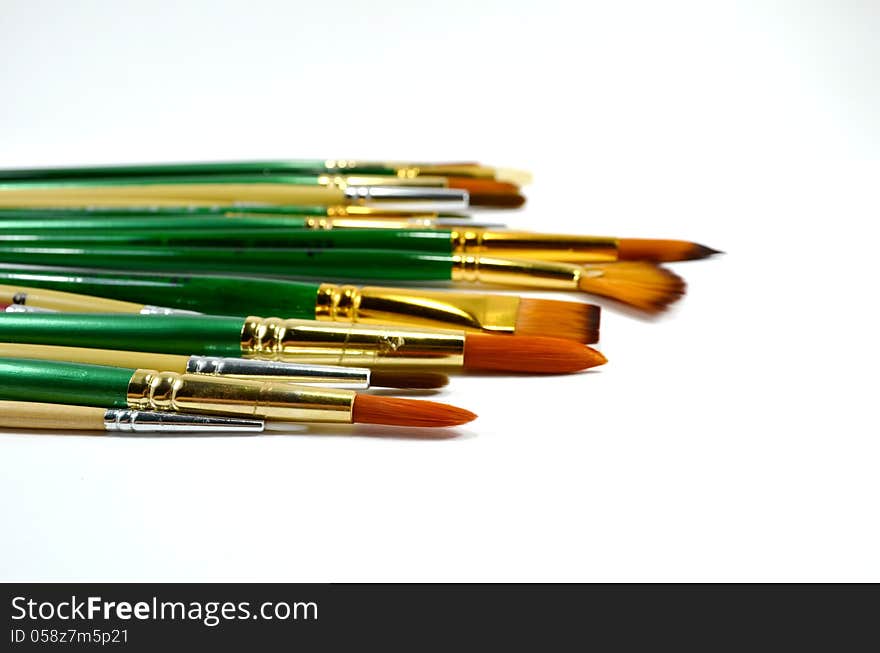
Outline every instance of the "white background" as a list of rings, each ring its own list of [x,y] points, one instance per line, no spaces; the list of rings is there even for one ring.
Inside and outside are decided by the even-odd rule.
[[[8,580],[577,581],[880,580],[877,300],[878,173],[880,169],[880,20],[875,2],[310,2],[3,2],[0,14],[0,166],[28,166],[105,162],[304,157],[473,159],[535,171],[527,209],[505,217],[510,225],[585,233],[688,238],[725,250],[725,257],[675,267],[690,283],[688,298],[661,320],[647,321],[606,310],[601,347],[611,362],[597,371],[568,378],[460,378],[438,398],[470,407],[481,417],[449,440],[431,441],[338,434],[200,439],[141,439],[0,435],[0,578]]]

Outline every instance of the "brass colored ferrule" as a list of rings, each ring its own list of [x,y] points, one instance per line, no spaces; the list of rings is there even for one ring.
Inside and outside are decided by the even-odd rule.
[[[390,210],[382,207],[378,207],[358,205],[339,205],[326,207],[327,217],[373,217],[378,218],[382,217],[395,218],[435,218],[440,216],[437,212],[397,210]]]
[[[461,255],[489,255],[545,261],[557,261],[573,263],[606,262],[617,260],[617,239],[608,237],[580,236],[548,234],[519,231],[499,231],[465,227],[451,230],[453,253]]]
[[[374,324],[401,324],[411,326],[454,328],[510,334],[514,333],[520,301],[519,296],[438,290],[428,290],[328,284],[322,284],[319,288],[316,303],[316,319],[323,321]]]
[[[366,367],[459,367],[464,363],[464,332],[460,330],[434,329],[418,329],[405,327],[361,325],[353,324],[337,325],[311,320],[250,317],[246,319],[241,332],[241,354],[247,358],[333,365],[354,365]]]
[[[175,412],[207,413],[286,421],[351,423],[355,392],[348,390],[314,387],[283,382],[247,380],[142,369],[137,369],[128,384],[127,401],[129,408],[136,410],[155,410]]]
[[[508,285],[550,290],[578,290],[580,277],[588,272],[579,265],[565,263],[503,258],[492,256],[468,255],[453,255],[452,268],[452,280],[458,282]]]
[[[343,190],[351,186],[366,186],[389,185],[423,187],[447,187],[447,181],[443,176],[423,176],[408,178],[403,178],[390,175],[349,175],[327,174],[318,176],[319,185],[336,188]]]

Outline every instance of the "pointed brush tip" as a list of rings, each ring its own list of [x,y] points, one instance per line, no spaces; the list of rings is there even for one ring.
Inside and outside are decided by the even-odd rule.
[[[703,245],[696,243],[694,243],[690,251],[689,259],[696,260],[710,257],[716,255],[723,255],[725,252]]]

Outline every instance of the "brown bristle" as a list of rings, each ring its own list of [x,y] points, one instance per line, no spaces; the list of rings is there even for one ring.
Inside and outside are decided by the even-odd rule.
[[[509,336],[468,333],[465,340],[464,355],[464,365],[466,369],[526,373],[569,373],[604,364],[607,360],[599,351],[570,340],[538,336]]]
[[[673,240],[645,239],[619,239],[617,248],[619,261],[639,261],[668,262],[701,259],[721,252],[689,241]]]
[[[684,282],[680,277],[669,270],[653,263],[643,262],[620,262],[616,263],[583,265],[584,272],[579,281],[579,289],[585,292],[610,298],[650,313],[659,313],[683,296],[686,287]]]
[[[601,310],[599,306],[578,302],[541,299],[521,298],[519,305],[515,329],[515,334],[525,336],[549,336],[590,344],[598,342]]]
[[[483,178],[451,176],[446,178],[448,186],[452,188],[464,189],[473,194],[479,194],[483,193],[492,194],[515,194],[519,193],[519,187],[511,183]]]
[[[449,380],[447,375],[441,373],[397,370],[372,370],[371,375],[371,386],[378,387],[416,389],[432,389],[444,387],[448,384]]]
[[[488,208],[497,208],[501,209],[518,208],[525,204],[526,200],[524,196],[518,193],[473,193],[469,195],[470,205]]]
[[[357,394],[353,406],[353,421],[357,423],[417,427],[446,427],[460,425],[471,421],[477,417],[474,413],[451,405],[430,401]]]

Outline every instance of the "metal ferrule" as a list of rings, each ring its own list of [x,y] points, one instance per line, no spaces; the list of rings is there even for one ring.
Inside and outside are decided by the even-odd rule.
[[[514,333],[520,301],[517,295],[478,294],[440,290],[428,290],[328,284],[322,284],[319,288],[316,304],[316,319],[322,321],[376,324],[402,324],[413,326],[456,328],[510,334]]]
[[[356,205],[339,205],[326,207],[326,213],[328,217],[377,217],[400,218],[433,218],[438,217],[438,213],[430,211],[393,210],[380,207],[376,207]]]
[[[12,304],[5,307],[4,312],[9,313],[51,313],[58,312],[57,310],[39,307],[23,304]]]
[[[467,209],[469,205],[469,196],[467,190],[449,188],[394,186],[349,186],[343,191],[347,201],[353,204],[369,206],[379,206],[387,209],[429,211],[462,211]]]
[[[328,174],[318,176],[318,183],[323,186],[334,187],[342,190],[352,186],[377,186],[386,185],[420,187],[446,187],[448,183],[444,176],[436,176],[402,177],[391,175],[342,175]]]
[[[452,263],[452,280],[457,282],[478,283],[518,286],[550,290],[577,290],[581,276],[588,273],[579,265],[565,263],[503,258],[492,256],[468,255],[454,255]]]
[[[121,409],[110,409],[105,412],[103,418],[105,431],[117,433],[183,432],[192,433],[248,432],[257,433],[264,431],[264,422],[260,420],[229,417]]]
[[[617,260],[617,239],[608,237],[578,236],[536,233],[521,231],[497,231],[466,227],[462,229],[454,229],[451,235],[454,254],[489,255],[549,261],[556,261],[573,263],[606,262]]]
[[[151,410],[232,415],[283,421],[351,423],[355,393],[350,390],[299,385],[283,381],[250,380],[195,374],[185,374],[139,369],[133,373],[128,387],[127,401],[130,408],[137,410]]]
[[[371,367],[461,367],[464,361],[464,332],[459,330],[410,328],[406,327],[360,325],[356,324],[336,325],[310,320],[251,317],[246,318],[241,334],[242,355],[249,358],[292,361],[319,364],[352,365]]]
[[[149,315],[199,315],[202,313],[183,309],[177,309],[159,306],[149,305],[144,305],[139,312],[140,314]]]
[[[187,361],[186,372],[193,374],[216,375],[233,378],[238,378],[283,381],[301,384],[350,389],[367,389],[370,384],[370,370],[365,368],[322,365],[310,365],[277,361],[222,357],[193,356]]]

